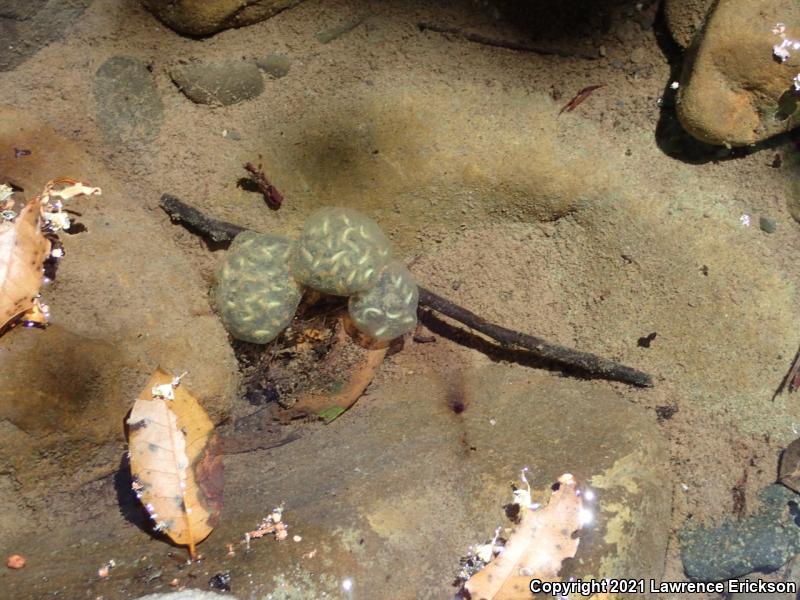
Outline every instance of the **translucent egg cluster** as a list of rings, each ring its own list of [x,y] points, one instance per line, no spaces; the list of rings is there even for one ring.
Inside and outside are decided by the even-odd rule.
[[[307,221],[290,259],[292,273],[303,284],[326,294],[346,296],[369,289],[377,280],[380,272],[390,259],[390,243],[377,224],[367,217],[352,209],[328,207],[315,211]]]
[[[412,330],[416,324],[418,290],[413,277],[403,265],[391,259],[391,244],[376,223],[353,209],[327,207],[316,211],[309,217],[296,243],[280,237],[249,232],[238,235],[219,269],[215,302],[224,324],[234,338],[255,343],[268,343],[289,325],[299,304],[304,286],[326,294],[349,297],[349,311],[356,328],[380,341],[391,340]]]
[[[302,294],[302,286],[289,274],[288,259],[292,245],[290,240],[277,236],[246,232],[237,236],[218,271],[214,301],[225,326],[232,336],[238,339],[255,343],[268,343],[289,325],[299,304]]]
[[[396,261],[391,261],[381,272],[375,285],[367,291],[351,296],[349,300],[349,314],[358,329],[381,341],[391,340],[415,328],[417,321],[418,289],[412,275],[403,265]]]

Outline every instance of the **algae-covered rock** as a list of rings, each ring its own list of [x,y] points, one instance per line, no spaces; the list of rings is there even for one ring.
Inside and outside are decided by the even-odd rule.
[[[375,222],[356,210],[344,208],[328,207],[315,211],[308,219],[291,255],[290,264],[292,274],[298,281],[323,293],[346,296],[369,289],[377,282],[380,272],[390,259],[390,242]]]
[[[727,520],[714,528],[703,527],[682,531],[679,535],[684,570],[689,578],[702,581],[721,581],[737,577],[757,570],[767,572],[777,569],[800,551],[800,529],[790,508],[790,503],[797,503],[798,497],[796,493],[781,485],[773,484],[763,489],[759,495],[764,505],[758,512],[740,521]]]
[[[392,261],[383,269],[375,285],[365,292],[350,297],[349,304],[349,314],[358,329],[378,340],[391,340],[412,330],[416,325],[416,317],[418,302],[418,288],[411,273],[398,261]]]
[[[225,326],[233,337],[240,340],[263,344],[273,340],[291,321],[302,297],[302,287],[289,275],[288,260],[291,249],[291,241],[278,236],[246,232],[237,236],[218,271],[218,281],[214,297],[216,307]]]

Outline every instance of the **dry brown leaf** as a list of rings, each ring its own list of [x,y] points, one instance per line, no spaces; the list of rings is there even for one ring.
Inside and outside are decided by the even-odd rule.
[[[47,310],[37,299],[43,280],[43,266],[52,249],[51,243],[44,234],[45,230],[52,233],[60,228],[67,228],[70,222],[62,208],[61,200],[68,200],[76,196],[101,194],[100,188],[89,187],[73,179],[57,179],[47,183],[41,195],[31,199],[14,220],[0,219],[0,333],[8,325],[20,318],[32,323],[45,324],[47,320]],[[13,204],[11,187],[2,184],[0,188],[1,208],[9,211]],[[51,204],[52,198],[57,201]]]
[[[195,546],[210,534],[217,522],[221,508],[223,464],[217,450],[217,440],[212,422],[195,398],[184,388],[179,385],[179,379],[158,368],[134,405],[128,420],[130,461],[134,490],[156,524],[156,530],[165,532],[175,543],[188,546],[192,560],[196,557]]]
[[[473,600],[530,600],[531,594],[529,588],[530,580],[536,578],[545,581],[557,581],[563,560],[574,556],[580,541],[571,535],[581,527],[582,500],[577,488],[577,483],[572,475],[564,474],[558,479],[559,487],[552,494],[546,507],[535,509],[522,506],[520,517],[520,522],[507,541],[503,550],[488,564],[466,582],[465,587]]]
[[[96,187],[87,186],[80,182],[73,179],[65,179],[54,180],[48,183],[46,187],[43,195],[46,196],[68,200],[76,196],[83,195],[97,195],[101,194],[101,189]]]
[[[20,316],[33,309],[36,304],[36,299],[42,284],[42,271],[44,262],[49,255],[51,247],[50,243],[43,234],[41,227],[42,197],[37,197],[28,202],[14,221],[0,221],[0,330]]]

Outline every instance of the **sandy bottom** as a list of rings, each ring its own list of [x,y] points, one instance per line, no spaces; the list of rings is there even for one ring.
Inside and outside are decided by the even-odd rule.
[[[654,374],[655,388],[643,390],[597,380],[584,382],[586,393],[605,387],[648,413],[668,444],[670,467],[663,485],[672,502],[672,534],[687,520],[715,521],[735,513],[734,486],[744,490],[745,510],[755,509],[758,489],[775,480],[779,453],[799,433],[800,405],[797,395],[775,395],[797,347],[799,227],[787,210],[797,150],[793,144],[749,154],[725,152],[690,142],[675,129],[668,87],[680,61],[661,30],[653,7],[609,2],[601,15],[559,13],[565,35],[547,35],[485,3],[307,1],[265,22],[200,40],[185,39],[165,28],[135,2],[96,0],[65,32],[0,77],[3,102],[46,120],[59,134],[80,144],[130,191],[128,201],[146,206],[209,286],[221,253],[169,221],[157,207],[161,193],[171,193],[220,218],[263,231],[295,235],[313,207],[333,204],[359,208],[379,222],[421,283],[495,322],[628,363]],[[257,98],[225,107],[198,105],[186,98],[170,80],[168,69],[186,60],[261,59],[272,52],[288,56],[292,65],[285,77],[264,76],[265,89]],[[161,112],[143,131],[116,140],[103,116],[104,99],[97,94],[97,70],[114,56],[131,57],[150,67]],[[410,344],[387,360],[373,387],[385,394],[413,374],[453,374],[508,360],[442,337],[432,344]],[[90,597],[127,598],[152,589],[156,566],[121,588],[96,588],[96,570],[110,555],[99,533],[90,529],[78,540],[74,530],[45,533],[49,545],[92,547],[81,560],[84,572],[54,570],[53,579],[73,591],[85,583]],[[244,162],[261,163],[286,200],[278,211],[268,209],[260,195],[238,185]],[[491,47],[456,35],[420,29],[424,22],[514,41],[535,35],[553,54]],[[82,492],[114,512],[113,476],[85,486]],[[665,559],[665,580],[684,578],[674,535]],[[590,85],[603,85],[572,112],[558,112],[580,89]],[[35,598],[47,587],[40,580],[22,583],[16,598]],[[233,414],[244,417],[256,409],[243,398],[234,400]],[[263,512],[274,501],[253,495],[251,513]],[[54,510],[70,512],[70,500],[62,494],[52,501]],[[235,466],[232,486],[244,490],[247,474]],[[312,436],[318,425],[296,425]],[[12,523],[16,514],[2,511],[0,518]],[[330,41],[319,33],[343,30]],[[541,368],[513,363],[512,370]],[[30,542],[28,553],[45,553]]]

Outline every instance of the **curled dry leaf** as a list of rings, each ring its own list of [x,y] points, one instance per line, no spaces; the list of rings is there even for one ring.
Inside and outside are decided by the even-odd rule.
[[[14,221],[0,220],[0,330],[38,305],[37,297],[42,284],[42,274],[44,262],[49,255],[51,248],[50,242],[42,233],[42,197],[36,197],[27,203]]]
[[[90,187],[71,179],[57,179],[47,183],[42,193],[28,202],[17,217],[11,211],[13,204],[10,186],[0,186],[0,208],[9,213],[0,216],[0,332],[8,325],[21,318],[31,323],[44,324],[47,319],[47,309],[37,300],[42,283],[44,262],[50,255],[52,245],[45,233],[51,234],[60,229],[67,229],[70,222],[62,208],[62,200],[68,200],[76,196],[101,194],[100,188]]]
[[[176,544],[188,546],[191,558],[196,558],[195,546],[210,534],[217,522],[222,505],[223,467],[212,422],[195,398],[184,388],[180,386],[180,378],[174,378],[159,367],[153,375],[135,403],[128,418],[130,462],[133,479],[132,487],[155,523],[155,531],[164,531]]]
[[[337,393],[332,395],[316,394],[310,394],[302,398],[293,406],[294,410],[302,412],[315,413],[322,417],[326,422],[330,422],[349,409],[364,393],[374,378],[388,351],[388,347],[369,350],[366,360],[355,369],[348,380]]]
[[[529,584],[534,577],[548,582],[557,580],[563,560],[575,556],[579,541],[571,535],[581,527],[582,500],[577,488],[577,482],[571,474],[563,474],[558,481],[558,488],[552,494],[547,506],[537,509],[532,508],[529,501],[521,504],[520,521],[508,539],[503,550],[481,570],[470,577],[465,586],[472,600],[530,600]]]

